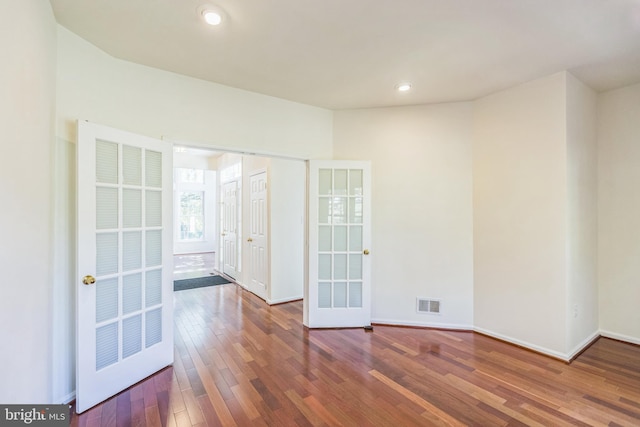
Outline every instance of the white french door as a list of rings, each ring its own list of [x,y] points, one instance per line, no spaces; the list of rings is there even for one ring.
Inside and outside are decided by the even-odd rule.
[[[309,328],[335,327],[360,327],[370,325],[371,313],[370,246],[371,224],[371,207],[370,163],[361,161],[309,161],[309,268],[308,287],[305,297],[304,322]]]
[[[238,179],[233,181],[225,182],[222,187],[222,233],[222,246],[223,272],[227,275],[235,279],[238,275],[238,251],[237,232],[238,220],[239,184]]]
[[[80,120],[78,124],[77,159],[77,229],[76,412],[82,412],[161,369],[173,363],[172,218],[172,148],[168,143]]]
[[[250,264],[249,273],[250,279],[249,290],[265,300],[267,299],[268,265],[267,236],[268,219],[267,202],[267,172],[261,172],[250,176],[250,227],[248,240],[250,253]]]

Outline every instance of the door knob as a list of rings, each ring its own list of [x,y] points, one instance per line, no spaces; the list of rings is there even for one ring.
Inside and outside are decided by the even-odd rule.
[[[223,237],[226,236],[226,233],[221,233],[221,234]]]
[[[363,252],[364,255],[369,255],[370,253],[371,252],[367,249],[366,248]]]
[[[94,284],[96,281],[96,280],[93,276],[89,275],[83,277],[82,282],[83,284],[88,285]]]
[[[252,238],[248,238],[247,240],[248,242],[252,242],[254,240]]]

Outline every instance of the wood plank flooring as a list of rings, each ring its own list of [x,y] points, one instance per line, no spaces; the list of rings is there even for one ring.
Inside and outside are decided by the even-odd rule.
[[[501,426],[640,426],[640,347],[602,338],[569,365],[474,333],[376,326],[372,333],[359,329],[331,330],[306,330],[302,325],[302,301],[269,307],[261,300],[234,284],[175,292],[175,361],[173,365],[79,416],[72,416],[72,426]]]

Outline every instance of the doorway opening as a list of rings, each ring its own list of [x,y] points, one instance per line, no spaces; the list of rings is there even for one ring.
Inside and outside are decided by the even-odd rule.
[[[231,152],[184,145],[174,145],[174,246],[175,278],[200,274],[202,278],[213,273],[227,278],[255,294],[269,304],[273,304],[302,299],[304,291],[304,254],[306,210],[306,163],[300,160]]]

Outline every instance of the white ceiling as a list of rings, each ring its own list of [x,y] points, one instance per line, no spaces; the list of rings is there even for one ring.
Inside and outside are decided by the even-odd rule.
[[[600,91],[640,82],[640,0],[210,0],[50,0],[59,23],[115,57],[157,68],[302,103],[333,109],[372,107],[470,100],[524,82],[566,69],[596,90]],[[225,12],[225,21],[218,28],[205,25],[196,11],[206,2],[219,7]],[[393,86],[402,81],[410,81],[414,88],[408,93],[397,93]]]

